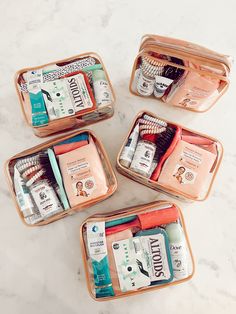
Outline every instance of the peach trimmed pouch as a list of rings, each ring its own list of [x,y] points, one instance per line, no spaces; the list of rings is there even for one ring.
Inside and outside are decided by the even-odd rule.
[[[21,69],[15,74],[15,84],[24,117],[28,125],[32,127],[37,136],[44,137],[62,131],[79,128],[112,116],[114,112],[113,106],[115,101],[115,95],[111,83],[104,65],[100,57],[96,53],[91,52],[39,66]]]
[[[108,213],[100,214],[96,214],[86,219],[82,225],[80,230],[81,244],[88,289],[92,298],[98,301],[104,301],[159,289],[181,283],[191,279],[194,273],[194,261],[185,225],[182,213],[179,207],[172,202],[164,201],[157,201],[150,203],[126,208]]]
[[[31,226],[41,226],[62,218],[75,212],[80,211],[108,198],[114,193],[117,187],[117,183],[115,175],[103,145],[93,132],[86,130],[82,130],[65,135],[49,141],[15,155],[6,162],[5,170],[12,196],[19,215],[24,224]]]
[[[175,123],[161,119],[154,114],[146,111],[141,111],[135,118],[131,128],[117,157],[117,170],[121,173],[130,178],[154,189],[160,191],[167,193],[173,196],[187,200],[204,200],[208,196],[223,156],[223,148],[220,142],[216,139],[211,137],[186,128]]]
[[[136,95],[158,99],[168,104],[197,112],[204,112],[210,109],[225,92],[229,84],[229,77],[232,59],[228,56],[215,52],[198,45],[188,42],[176,39],[154,35],[145,35],[142,38],[138,54],[134,63],[130,81],[130,92]]]

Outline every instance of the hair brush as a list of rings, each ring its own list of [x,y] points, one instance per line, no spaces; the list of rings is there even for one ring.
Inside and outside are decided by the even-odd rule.
[[[159,135],[158,135],[156,143],[159,156],[158,164],[152,174],[150,179],[156,181],[158,178],[163,164],[173,151],[176,145],[180,139],[181,137],[182,130],[179,126],[171,127],[169,126],[165,129],[167,130]]]

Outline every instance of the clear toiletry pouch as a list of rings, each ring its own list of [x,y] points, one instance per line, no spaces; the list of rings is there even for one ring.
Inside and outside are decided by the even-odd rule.
[[[229,56],[223,55],[192,43],[176,39],[154,35],[145,35],[142,38],[138,54],[134,62],[130,82],[130,92],[136,95],[146,97],[152,97],[163,101],[168,104],[197,112],[204,112],[210,109],[225,92],[229,84],[229,77],[232,59]]]
[[[147,204],[134,206],[107,213],[96,214],[86,219],[82,225],[80,231],[81,244],[88,289],[92,298],[98,301],[104,301],[159,289],[181,283],[191,279],[194,273],[194,261],[182,213],[179,207],[173,203],[166,201],[157,201]]]
[[[18,71],[15,76],[15,84],[24,117],[28,125],[32,127],[36,136],[43,137],[59,132],[79,128],[113,116],[115,98],[114,91],[105,67],[100,57],[96,53],[90,52],[40,66],[25,68]]]
[[[155,190],[163,192],[181,199],[193,201],[198,200],[204,200],[208,197],[223,156],[223,149],[222,145],[217,139],[186,128],[175,123],[162,119],[150,112],[146,111],[141,111],[136,117],[118,155],[116,166],[118,171],[122,174],[130,178]]]
[[[47,224],[92,206],[99,202],[104,200],[112,195],[115,191],[117,187],[117,181],[113,170],[106,152],[101,142],[94,133],[88,130],[81,130],[54,139],[24,151],[14,156],[7,161],[5,167],[5,171],[10,191],[18,213],[23,223],[29,226],[39,226]]]

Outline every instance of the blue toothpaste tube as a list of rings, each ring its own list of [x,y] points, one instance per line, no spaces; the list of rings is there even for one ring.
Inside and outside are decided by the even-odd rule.
[[[27,86],[29,93],[30,100],[32,112],[32,125],[35,126],[40,126],[47,125],[49,121],[48,115],[46,109],[44,100],[43,95],[41,90],[42,78],[42,70],[34,70],[32,71],[28,71],[27,74]]]
[[[109,264],[107,251],[107,247],[105,233],[105,221],[101,222],[95,222],[87,223],[87,244],[89,253],[91,260],[93,270],[96,298],[108,297],[109,296],[114,296],[114,292],[111,279],[109,268]]]

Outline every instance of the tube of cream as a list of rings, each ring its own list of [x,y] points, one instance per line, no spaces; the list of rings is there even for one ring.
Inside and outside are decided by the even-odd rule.
[[[97,298],[110,296],[114,296],[114,294],[109,268],[108,255],[106,239],[105,232],[105,221],[101,222],[93,222],[87,223],[87,241],[88,249],[92,264],[94,276],[95,292]]]
[[[129,137],[125,146],[122,151],[120,155],[120,161],[121,165],[128,168],[130,165],[132,161],[134,155],[138,140],[139,136],[139,124],[137,123],[135,127]]]
[[[172,79],[162,76],[157,76],[155,77],[154,92],[154,96],[157,98],[161,98],[164,94],[167,89],[171,84],[173,81]]]

